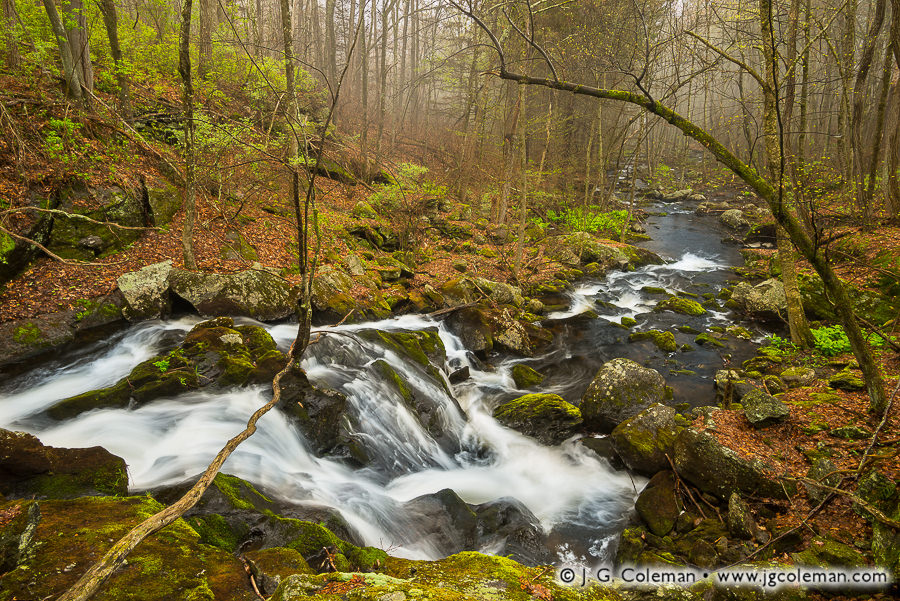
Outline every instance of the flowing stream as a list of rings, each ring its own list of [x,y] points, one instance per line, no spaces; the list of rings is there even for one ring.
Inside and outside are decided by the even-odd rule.
[[[526,362],[549,375],[541,389],[574,400],[579,398],[602,361],[624,355],[658,367],[676,391],[676,400],[698,405],[712,401],[711,374],[724,364],[719,351],[698,349],[677,358],[698,373],[684,378],[670,377],[664,369],[672,359],[646,344],[626,342],[628,332],[612,323],[625,315],[639,317],[637,329],[668,328],[688,322],[698,329],[729,319],[719,310],[698,318],[650,313],[656,299],[640,290],[648,284],[674,290],[717,292],[740,257],[734,249],[722,244],[713,219],[666,207],[670,214],[651,218],[647,228],[655,240],[644,245],[674,259],[667,265],[613,273],[603,282],[582,282],[570,295],[570,309],[547,316],[547,323],[557,330],[557,341],[545,355],[526,360],[506,358],[489,365],[476,360],[442,324],[427,317],[407,316],[378,322],[314,330],[328,333],[309,348],[302,365],[313,382],[346,393],[355,438],[362,440],[371,462],[359,469],[333,459],[316,457],[292,422],[277,410],[261,418],[258,431],[231,456],[222,470],[256,484],[282,501],[334,508],[365,542],[411,558],[435,558],[448,554],[430,533],[434,525],[408,501],[449,488],[470,505],[513,498],[532,512],[549,536],[548,546],[563,559],[593,562],[603,558],[631,509],[641,479],[613,470],[605,460],[574,439],[551,448],[499,425],[490,414],[499,403],[525,393],[515,388],[510,372],[515,363]],[[62,423],[48,421],[40,412],[63,398],[116,383],[138,363],[175,346],[199,317],[142,323],[43,363],[0,386],[0,427],[29,431],[51,446],[64,447],[102,446],[127,460],[132,490],[139,491],[185,482],[203,470],[224,442],[242,429],[248,416],[268,399],[264,387],[194,392],[132,409],[98,409]],[[355,333],[370,328],[385,330],[436,329],[446,347],[450,371],[468,366],[471,378],[452,387],[453,397],[417,365]],[[416,419],[396,392],[378,377],[372,363],[379,359],[386,361],[420,394],[437,404],[441,435],[437,438]],[[294,325],[265,326],[281,347],[286,349],[297,331]],[[601,319],[577,317],[586,308],[598,309],[597,300],[604,304]],[[748,344],[724,350],[733,355],[751,352]]]

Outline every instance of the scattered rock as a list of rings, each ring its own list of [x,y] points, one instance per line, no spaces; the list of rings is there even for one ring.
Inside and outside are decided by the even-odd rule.
[[[378,215],[372,206],[367,201],[358,201],[354,206],[351,213],[354,217],[364,219],[377,219]]]
[[[582,398],[580,408],[586,425],[601,431],[610,431],[617,425],[630,417],[636,415],[653,404],[662,402],[666,397],[665,380],[657,371],[643,367],[629,359],[619,358],[605,363],[596,374]]]
[[[544,376],[529,366],[522,364],[516,364],[511,371],[512,377],[517,388],[521,390],[531,388],[539,385],[544,380]]]
[[[782,421],[791,415],[789,407],[773,396],[756,389],[744,395],[740,401],[743,407],[745,415],[752,425],[758,428],[765,427]]]
[[[791,367],[780,373],[780,378],[788,388],[795,388],[808,386],[816,380],[816,370],[800,366],[795,367]]]
[[[721,444],[711,433],[690,428],[686,428],[676,437],[674,445],[674,461],[680,476],[704,491],[726,500],[733,492],[741,492],[752,495],[779,498],[786,498],[785,486],[773,470],[758,460],[748,460],[741,457],[733,450]],[[786,484],[789,491],[792,485]]]
[[[118,287],[125,299],[124,316],[131,321],[158,318],[169,313],[171,309],[171,301],[168,294],[169,284],[169,276],[173,269],[171,259],[163,262],[149,265],[137,271],[124,274],[118,278],[117,283]]]
[[[494,410],[493,415],[500,423],[549,445],[559,444],[574,434],[582,423],[581,411],[558,396],[554,394],[528,394],[502,404]]]
[[[676,482],[674,474],[670,471],[661,471],[651,478],[636,500],[635,507],[638,514],[651,532],[658,536],[665,536],[671,532],[674,526],[681,509],[679,505],[677,495],[675,490]]]
[[[750,224],[745,217],[743,213],[740,209],[729,209],[722,213],[719,218],[726,226],[734,230],[741,230],[749,228]]]
[[[629,342],[634,342],[644,340],[650,340],[661,350],[668,353],[674,352],[678,349],[673,332],[667,331],[655,330],[651,330],[631,333],[628,338]]]
[[[275,321],[295,314],[298,291],[282,278],[263,268],[261,264],[257,263],[247,270],[233,274],[220,274],[200,272],[191,272],[174,268],[169,275],[169,284],[171,291],[192,305],[199,315],[210,317],[224,315],[249,317],[262,321]]]
[[[826,486],[835,487],[840,483],[841,477],[835,464],[829,458],[819,458],[814,461],[807,474],[807,478],[820,482]],[[822,488],[810,483],[803,483],[813,506],[820,504],[830,493],[827,489]]]
[[[844,370],[835,374],[828,379],[828,383],[831,388],[849,391],[858,391],[865,390],[866,386],[864,380],[857,374],[849,370]]]
[[[787,309],[787,303],[783,283],[777,279],[772,278],[754,286],[746,282],[740,282],[733,289],[730,301],[734,303],[738,309],[748,314],[769,319],[786,315]]]
[[[667,458],[673,455],[674,441],[682,428],[676,424],[676,412],[673,408],[659,404],[655,404],[615,427],[610,436],[616,452],[630,469],[649,476],[671,467]]]
[[[450,313],[444,322],[450,331],[461,339],[462,343],[465,348],[482,356],[493,349],[493,335],[484,312],[479,307],[464,307]]]
[[[832,568],[836,566],[849,567],[862,567],[868,564],[865,558],[860,552],[845,544],[823,537],[813,537],[805,551],[791,554],[793,561],[799,565],[812,566],[824,568]]]
[[[657,303],[653,310],[656,312],[669,311],[691,316],[699,316],[707,313],[707,310],[699,303],[690,299],[676,296],[672,296]]]
[[[732,492],[728,500],[728,509],[727,522],[729,531],[733,537],[748,540],[753,539],[758,529],[758,527],[754,520],[749,506],[736,492]]]

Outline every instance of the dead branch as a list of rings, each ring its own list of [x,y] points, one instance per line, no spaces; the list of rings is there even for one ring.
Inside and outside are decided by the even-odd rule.
[[[109,221],[99,221],[86,216],[57,209],[48,209],[37,207],[32,207],[20,207],[4,210],[2,214],[16,213],[28,211],[41,212],[88,222],[93,224],[105,226],[123,230],[134,230],[138,231],[153,230],[159,231],[162,228],[149,226],[127,226]]]

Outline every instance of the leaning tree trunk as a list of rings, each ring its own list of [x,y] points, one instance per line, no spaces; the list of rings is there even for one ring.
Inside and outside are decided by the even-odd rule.
[[[191,67],[190,47],[191,15],[193,0],[184,0],[179,40],[179,71],[183,86],[182,102],[183,106],[185,175],[184,194],[184,222],[182,232],[183,261],[186,268],[191,269],[197,268],[193,247],[193,231],[196,218],[195,183],[195,151],[194,94]]]
[[[72,97],[79,100],[83,97],[82,84],[75,62],[69,42],[66,31],[56,7],[54,0],[43,0],[43,4],[48,15],[51,25],[60,53],[64,76],[68,90]]]
[[[207,78],[210,70],[212,58],[212,34],[214,9],[211,0],[199,0],[200,14],[198,48],[198,60],[197,73],[200,78],[204,80]]]

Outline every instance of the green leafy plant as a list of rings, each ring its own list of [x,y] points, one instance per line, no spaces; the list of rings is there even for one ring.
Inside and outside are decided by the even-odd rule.
[[[551,210],[546,213],[549,220],[571,231],[595,233],[609,237],[619,237],[627,219],[627,210],[619,210],[603,212],[595,204],[587,207],[567,208],[560,211]]]
[[[152,363],[159,369],[160,373],[165,373],[168,371],[170,364],[169,358],[166,357]]]

